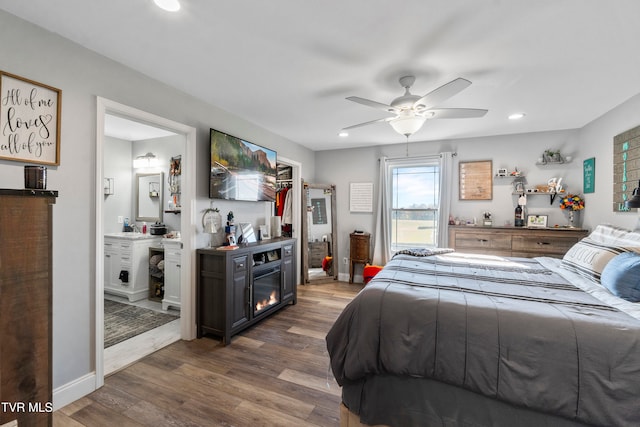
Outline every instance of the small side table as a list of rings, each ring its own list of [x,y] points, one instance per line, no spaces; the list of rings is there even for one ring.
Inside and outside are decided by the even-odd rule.
[[[354,267],[355,264],[365,264],[371,262],[370,255],[370,233],[350,233],[350,256],[349,283],[353,283]]]

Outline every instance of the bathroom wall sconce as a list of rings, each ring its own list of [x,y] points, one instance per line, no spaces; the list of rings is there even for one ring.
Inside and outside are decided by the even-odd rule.
[[[114,193],[114,178],[104,178],[104,195],[113,195]]]
[[[144,155],[138,156],[133,160],[133,168],[146,168],[155,167],[159,166],[159,160],[153,153],[149,152]]]
[[[150,182],[149,185],[149,197],[150,197],[154,198],[159,197],[159,192],[160,186],[159,182]]]

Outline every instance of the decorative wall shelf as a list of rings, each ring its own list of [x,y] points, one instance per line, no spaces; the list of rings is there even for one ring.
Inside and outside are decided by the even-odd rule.
[[[563,191],[559,193],[555,192],[528,192],[524,191],[526,192],[513,192],[512,195],[516,195],[520,196],[524,195],[529,196],[539,196],[548,195],[550,198],[550,204],[554,204],[553,203],[557,195],[559,195],[563,196],[568,193]]]
[[[568,163],[572,161],[572,156],[563,156],[562,154],[558,153],[552,156],[543,153],[543,155],[536,161],[536,165],[556,165]]]

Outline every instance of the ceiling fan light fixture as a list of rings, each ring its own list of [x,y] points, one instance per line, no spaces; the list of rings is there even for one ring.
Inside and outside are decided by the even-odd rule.
[[[392,120],[389,122],[394,130],[398,133],[407,137],[411,135],[420,130],[426,120],[426,117],[412,115],[410,116],[401,116]]]
[[[178,0],[154,0],[154,3],[159,7],[164,10],[171,12],[175,12],[177,11],[181,8],[180,4]]]
[[[344,138],[349,136],[349,133],[347,131],[343,130],[338,133],[338,136]]]
[[[514,113],[508,116],[508,119],[513,120],[518,120],[524,118],[526,114],[521,112],[517,112],[519,113]]]

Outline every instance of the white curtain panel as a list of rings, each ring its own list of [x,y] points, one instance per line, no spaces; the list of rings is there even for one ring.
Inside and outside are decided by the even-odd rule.
[[[439,184],[440,193],[437,238],[438,247],[445,248],[449,246],[448,239],[448,219],[450,214],[454,174],[453,169],[453,157],[457,154],[450,152],[444,152],[440,154],[440,186]]]
[[[387,157],[381,157],[379,160],[379,175],[378,180],[379,196],[377,201],[375,225],[374,239],[373,262],[376,265],[385,265],[391,256],[390,245],[390,237],[389,233],[390,229],[389,208],[390,194],[389,196],[387,165]]]

